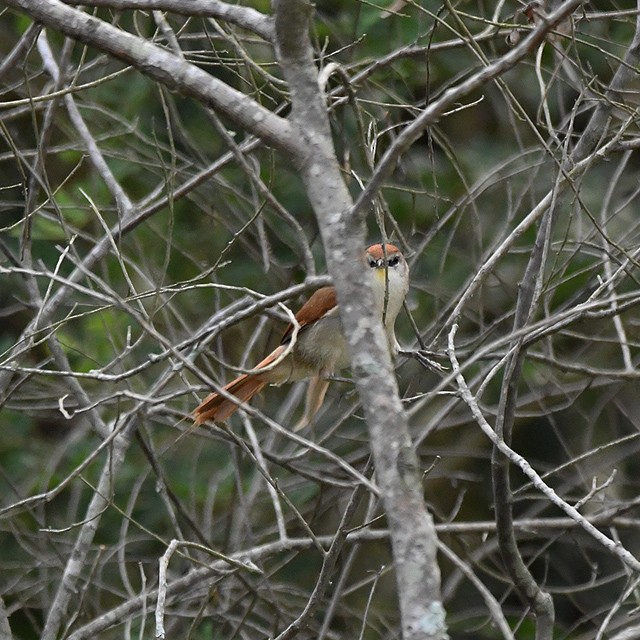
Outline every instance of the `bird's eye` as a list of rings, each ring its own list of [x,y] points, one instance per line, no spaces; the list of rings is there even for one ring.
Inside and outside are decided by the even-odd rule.
[[[396,255],[389,258],[388,262],[388,266],[391,267],[393,267],[399,264],[399,256]]]
[[[370,268],[375,268],[377,265],[376,260],[372,258],[368,258],[368,263]]]

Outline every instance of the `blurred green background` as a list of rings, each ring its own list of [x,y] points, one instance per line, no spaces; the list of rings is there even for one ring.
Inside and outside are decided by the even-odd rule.
[[[100,517],[68,632],[77,630],[157,582],[157,562],[171,538],[184,538],[229,554],[278,540],[272,496],[251,455],[221,429],[192,429],[189,414],[208,390],[207,377],[223,383],[234,375],[233,367],[250,367],[278,342],[284,314],[277,311],[236,321],[208,340],[230,309],[324,272],[323,247],[303,186],[287,159],[258,143],[242,153],[277,203],[268,201],[233,156],[208,110],[98,52],[47,30],[47,38],[71,95],[116,180],[132,202],[132,226],[94,166],[62,99],[28,102],[56,90],[35,44],[1,77],[0,208],[0,365],[6,382],[0,407],[0,493],[4,507],[59,486],[100,445],[92,411],[111,429],[130,423],[139,432],[112,481],[109,507]],[[386,234],[408,254],[413,276],[408,304],[420,338],[405,315],[398,320],[398,340],[409,349],[423,342],[443,366],[452,310],[484,262],[555,185],[561,168],[599,101],[607,105],[606,89],[635,32],[635,3],[590,2],[537,54],[455,105],[408,150],[366,219],[371,242]],[[638,456],[637,330],[638,154],[621,147],[592,163],[561,192],[534,326],[549,328],[531,344],[524,364],[513,445],[563,498],[573,504],[601,484],[582,510],[588,515],[613,510],[606,531],[637,555]],[[336,72],[328,78],[327,91],[336,151],[354,198],[400,130],[443,92],[509,50],[509,41],[531,28],[520,2],[399,3],[393,16],[380,10],[388,3],[321,1],[314,6],[313,37],[319,69],[336,62],[352,83],[347,87]],[[425,477],[425,496],[445,543],[468,565],[499,602],[518,638],[533,638],[533,624],[503,570],[492,527],[491,448],[447,377],[400,359],[398,378]],[[108,455],[107,448],[51,498],[2,512],[0,520],[0,588],[15,638],[40,638],[43,621]],[[321,557],[311,544],[307,550],[282,549],[255,559],[265,575],[219,575],[172,604],[170,627],[175,637],[214,638],[255,637],[278,633],[302,609],[317,578]],[[619,597],[610,632],[638,617],[637,602],[622,595],[630,577],[618,560],[576,527],[540,527],[519,530],[522,554],[556,603],[557,638],[592,638]],[[463,305],[456,342],[465,377],[475,392],[485,382],[480,402],[490,424],[495,420],[515,303],[537,230],[531,225],[487,274],[478,292]],[[307,637],[400,637],[389,546],[385,540],[350,546]],[[270,45],[248,32],[220,21],[164,15],[187,59],[267,107],[286,115],[289,99]],[[325,453],[304,449],[256,419],[252,424],[273,478],[316,535],[333,535],[351,490],[352,477]],[[367,434],[348,373],[330,387],[328,403],[306,436],[361,471],[368,457]],[[443,556],[443,596],[452,638],[499,638],[477,589]],[[636,139],[637,82],[616,98],[602,141]],[[298,418],[304,387],[267,389],[255,406],[287,427]],[[166,45],[165,33],[151,12],[96,10],[98,17]],[[562,516],[514,470],[514,513],[518,519]],[[46,304],[75,273],[78,286],[65,296],[32,336],[23,333],[39,312],[33,285]],[[6,56],[32,22],[7,11],[0,22],[0,51]],[[142,628],[139,615],[99,637],[154,636],[151,614]],[[385,528],[380,503],[369,497],[360,507],[355,525],[375,520],[370,529]],[[85,405],[49,346],[54,334],[90,404]],[[210,558],[195,552],[171,561],[173,576],[182,575]],[[282,503],[289,537],[308,535],[293,507]],[[220,118],[236,145],[250,144],[249,134]],[[237,416],[229,428],[252,449],[248,426]],[[488,522],[468,533],[446,531],[447,524]],[[595,306],[563,324],[563,318],[592,298]],[[80,268],[101,242],[105,255]],[[609,296],[617,296],[622,310],[616,315]],[[269,2],[254,2],[253,7],[268,13]],[[612,288],[600,286],[613,273]]]

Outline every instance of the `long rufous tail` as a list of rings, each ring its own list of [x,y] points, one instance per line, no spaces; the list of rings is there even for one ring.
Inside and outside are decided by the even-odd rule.
[[[267,384],[274,382],[273,375],[267,371],[241,375],[226,385],[224,390],[236,397],[238,402],[223,397],[216,392],[210,394],[194,411],[194,424],[199,425],[208,420],[216,422],[223,422],[239,408],[239,402],[247,402]],[[256,366],[256,369],[266,368],[281,355],[285,348],[284,346],[279,346]]]
[[[211,420],[215,422],[223,422],[235,412],[239,407],[237,403],[214,392],[205,398],[205,400],[194,410],[195,424],[199,425],[206,421]],[[236,397],[239,402],[247,402],[267,384],[260,375],[252,374],[243,374],[225,386],[224,390]]]

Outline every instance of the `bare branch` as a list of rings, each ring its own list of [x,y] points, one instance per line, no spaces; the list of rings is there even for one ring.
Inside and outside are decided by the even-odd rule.
[[[85,6],[110,8],[115,11],[134,10],[149,11],[154,10],[165,11],[192,17],[213,17],[230,23],[252,32],[258,35],[267,41],[271,41],[273,37],[273,27],[271,18],[250,7],[230,4],[219,0],[191,0],[186,4],[180,0],[91,0],[84,2],[73,0],[66,0],[66,4],[74,6]]]
[[[103,51],[128,64],[171,89],[196,99],[220,112],[244,129],[256,135],[268,144],[289,153],[297,154],[300,150],[287,122],[242,93],[170,52],[85,13],[67,6],[58,0],[8,0],[7,5],[26,13],[46,26],[58,30],[72,38]]]
[[[613,553],[633,571],[640,571],[640,562],[626,549],[602,533],[587,520],[573,507],[560,498],[552,488],[545,484],[537,473],[525,459],[514,451],[499,437],[486,420],[479,407],[477,402],[471,393],[460,371],[460,366],[455,353],[454,337],[458,327],[454,324],[449,334],[449,356],[461,396],[471,411],[477,423],[495,447],[513,463],[519,467],[532,483],[534,487],[543,493],[552,503],[560,508],[572,518],[595,539]]]
[[[538,609],[537,636],[550,636],[551,614],[537,606],[547,592],[555,608],[554,636],[631,638],[640,618],[634,603],[640,509],[635,471],[640,447],[638,307],[640,303],[640,185],[636,175],[640,94],[635,80],[640,4],[600,11],[596,4],[481,2],[396,2],[391,14],[370,3],[321,5],[285,0],[255,12],[251,2],[144,0],[11,0],[4,7],[0,118],[0,491],[1,636],[146,638],[159,618],[167,637],[205,637],[264,638],[280,634],[329,639],[379,637],[430,638],[445,635],[444,610],[456,635],[515,637]],[[305,397],[304,382],[268,388],[225,424],[195,427],[190,416],[200,397],[270,354],[295,311],[318,286],[336,285],[355,367],[330,377],[324,405],[304,431],[294,433]],[[401,247],[411,268],[411,287],[396,326],[400,358],[394,363],[371,310],[360,262],[362,247],[383,238]],[[451,324],[456,323],[454,370],[442,366]],[[365,192],[372,197],[357,217],[352,200]],[[558,11],[570,13],[552,27],[544,20]],[[490,488],[493,444],[496,499]]]
[[[337,290],[341,318],[351,350],[352,369],[367,419],[377,477],[383,490],[382,498],[390,525],[404,638],[442,638],[445,634],[444,612],[439,594],[440,578],[436,558],[436,538],[432,520],[424,505],[417,460],[412,449],[405,416],[399,401],[397,384],[393,375],[390,356],[380,321],[372,311],[372,299],[364,280],[361,253],[364,242],[362,226],[350,212],[351,200],[336,160],[323,97],[320,91],[308,34],[310,5],[303,0],[280,0],[275,4],[276,52],[291,91],[292,101],[291,120],[308,150],[300,165],[300,171],[319,222],[327,257],[327,263]]]
[[[393,172],[400,158],[430,125],[434,124],[452,104],[506,72],[536,49],[555,26],[568,18],[585,0],[567,0],[543,19],[537,27],[533,30],[516,46],[510,51],[457,85],[446,90],[439,99],[433,102],[401,132],[379,162],[365,189],[360,195],[355,203],[351,214],[357,217],[363,215],[378,191]]]

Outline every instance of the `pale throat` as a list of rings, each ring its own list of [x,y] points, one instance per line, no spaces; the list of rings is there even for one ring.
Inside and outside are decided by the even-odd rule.
[[[386,270],[382,268],[374,270],[374,276],[373,285],[376,302],[382,313],[384,313],[385,293],[387,298],[386,303],[385,325],[390,329],[389,325],[393,325],[394,321],[400,310],[404,294],[401,283],[399,281],[399,275],[395,269],[390,269]]]

